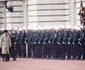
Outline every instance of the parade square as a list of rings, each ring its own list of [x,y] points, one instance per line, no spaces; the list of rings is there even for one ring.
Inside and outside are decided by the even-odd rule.
[[[2,62],[2,61],[0,57],[0,70],[85,70],[85,61],[83,60],[56,60],[48,59],[50,60],[46,59],[32,59],[24,58],[26,59],[22,58],[24,59],[21,58],[16,60],[18,61],[13,62],[11,58],[10,62]]]

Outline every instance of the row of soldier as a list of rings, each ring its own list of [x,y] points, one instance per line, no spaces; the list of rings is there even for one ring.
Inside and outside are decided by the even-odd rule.
[[[21,29],[9,29],[9,34],[13,34],[9,37],[11,37],[12,43],[13,43],[15,52],[13,52],[13,50],[10,51],[14,53],[11,54],[15,56],[13,57],[17,56],[15,57],[21,57],[36,58],[45,58],[52,59],[50,58],[55,59],[85,59],[85,36],[84,32],[85,34],[84,28],[74,27],[70,27],[72,28],[68,27],[64,28],[65,27],[57,27],[55,30],[54,28],[48,29],[50,28],[46,29],[27,29],[27,30],[26,32],[24,27],[21,31]],[[0,35],[1,33],[4,30],[1,30]]]

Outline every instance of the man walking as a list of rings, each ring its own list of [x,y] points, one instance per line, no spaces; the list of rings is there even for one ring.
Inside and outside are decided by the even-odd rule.
[[[3,61],[9,61],[9,49],[12,45],[11,44],[11,40],[7,30],[4,30],[4,34],[1,35],[0,44],[1,49],[2,47],[2,55]]]

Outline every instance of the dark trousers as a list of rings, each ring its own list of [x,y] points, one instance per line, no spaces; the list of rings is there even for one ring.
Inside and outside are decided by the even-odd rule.
[[[61,49],[60,55],[61,59],[65,59],[65,44],[62,44],[61,42],[60,47],[60,51]]]
[[[52,44],[51,48],[52,48],[51,52],[52,51],[53,58],[55,59],[57,56],[56,52],[57,54],[57,45],[56,44]]]
[[[46,44],[46,54],[50,60],[51,56],[52,52],[51,53],[52,49],[51,44]]]
[[[81,59],[81,49],[79,44],[73,44],[72,49],[72,55],[73,59],[77,59],[75,58],[80,59]]]
[[[33,44],[32,46],[33,58],[37,58],[38,57],[37,52],[38,54],[37,45],[38,44]]]
[[[71,59],[71,50],[72,44],[66,44],[66,51],[67,59]]]
[[[37,49],[38,51],[37,52],[38,58],[42,58],[42,48],[41,44],[37,44]]]
[[[42,58],[44,58],[44,46],[46,45],[42,44]]]
[[[31,47],[31,56],[32,58],[36,57],[36,50],[35,52],[36,48],[36,44],[32,44]]]
[[[81,46],[78,44],[76,44],[76,53],[77,51],[76,55],[77,59],[81,59]]]
[[[72,55],[73,59],[76,59],[76,55],[77,53],[76,50],[77,52],[76,48],[76,44],[72,44]]]
[[[21,43],[21,45],[22,57],[26,57],[26,44],[25,43]]]
[[[47,58],[47,51],[46,53],[47,49],[46,51],[47,47],[47,44],[43,44],[43,58]]]
[[[82,43],[81,48],[81,54],[82,54],[84,61],[85,59],[85,43]]]
[[[2,54],[2,57],[3,61],[9,61],[9,54]]]
[[[28,44],[28,58],[32,57],[31,48],[32,48],[32,44]]]
[[[13,58],[14,60],[16,57],[16,49],[17,48],[13,47],[11,49],[11,55]]]
[[[57,44],[57,58],[60,59],[61,55],[61,49],[59,44]]]
[[[21,43],[17,43],[16,46],[16,51],[18,56],[21,57],[22,57],[21,47]]]

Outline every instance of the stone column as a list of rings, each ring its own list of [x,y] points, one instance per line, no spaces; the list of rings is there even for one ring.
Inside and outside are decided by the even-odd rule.
[[[28,0],[23,0],[23,27],[26,27],[27,30],[28,24],[28,4],[27,6]]]
[[[28,0],[28,27],[33,29],[37,27],[38,22],[37,11],[37,0]]]
[[[70,25],[76,25],[76,9],[75,0],[69,0],[69,15],[70,13],[69,17],[70,21],[69,22]]]
[[[3,1],[4,6],[3,4],[4,8],[3,6],[4,10],[4,28],[8,27],[7,26],[6,17],[6,10],[5,3]]]

